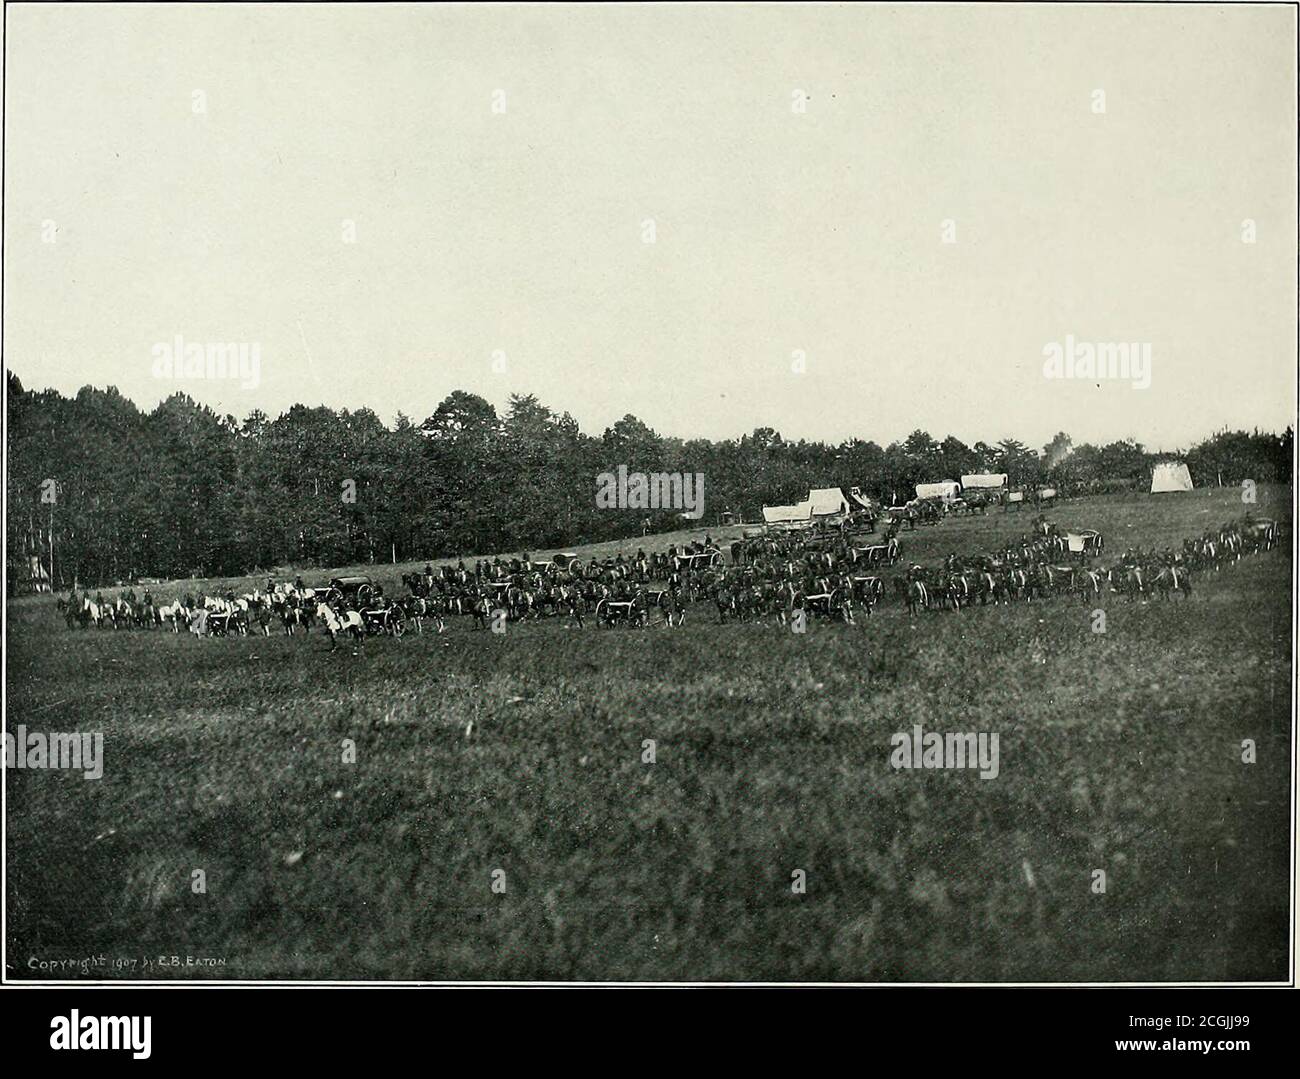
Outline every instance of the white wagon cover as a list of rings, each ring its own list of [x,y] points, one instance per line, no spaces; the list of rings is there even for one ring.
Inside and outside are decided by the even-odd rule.
[[[956,497],[960,485],[954,481],[943,481],[939,482],[916,484],[917,499],[936,498],[950,500]]]
[[[1005,488],[1008,482],[1008,474],[1004,473],[994,474],[967,474],[961,476],[961,484],[964,490],[996,489]]]

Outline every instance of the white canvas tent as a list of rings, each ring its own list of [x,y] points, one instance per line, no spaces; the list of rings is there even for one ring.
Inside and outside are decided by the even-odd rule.
[[[964,490],[993,490],[1006,488],[1009,474],[999,473],[997,474],[970,474],[961,476],[961,484]]]
[[[918,499],[937,498],[946,501],[951,501],[957,497],[960,485],[954,481],[940,481],[942,482],[916,484],[916,494]]]
[[[50,593],[52,589],[49,573],[43,565],[38,555],[27,555],[26,564],[17,581],[16,589],[20,593]]]
[[[1156,464],[1153,470],[1150,493],[1161,493],[1193,490],[1193,483],[1187,466],[1184,462],[1169,461]]]

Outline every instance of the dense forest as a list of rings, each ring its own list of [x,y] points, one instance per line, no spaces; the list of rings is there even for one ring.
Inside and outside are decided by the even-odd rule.
[[[882,502],[909,496],[914,484],[980,471],[1007,472],[1017,486],[1051,483],[1075,493],[1139,489],[1147,485],[1155,456],[1130,439],[1104,446],[1074,445],[1064,432],[1038,451],[1012,439],[972,445],[918,431],[885,447],[859,438],[837,444],[787,440],[768,427],[731,441],[686,440],[660,435],[629,414],[597,437],[583,433],[570,415],[556,413],[532,396],[512,396],[504,416],[483,398],[456,390],[420,423],[401,415],[388,427],[371,411],[295,406],[275,420],[257,410],[242,420],[217,414],[178,392],[146,414],[115,390],[84,387],[72,400],[52,391],[26,392],[12,371],[8,378],[7,476],[9,576],[21,575],[25,555],[38,552],[47,568],[52,532],[56,585],[95,584],[140,577],[225,576],[275,567],[328,565],[554,548],[639,534],[647,513],[596,509],[596,476],[624,464],[630,471],[702,473],[706,479],[704,525],[715,524],[724,510],[754,521],[763,506],[799,500],[811,486],[856,486]],[[1223,431],[1182,453],[1197,484],[1290,481],[1293,431],[1281,435]],[[653,531],[681,526],[673,512],[649,513]]]

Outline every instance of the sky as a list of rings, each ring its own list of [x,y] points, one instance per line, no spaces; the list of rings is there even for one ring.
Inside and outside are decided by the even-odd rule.
[[[277,415],[298,401],[424,419],[451,390],[470,390],[503,409],[511,393],[532,394],[594,434],[631,412],[664,435],[721,439],[772,426],[789,439],[894,441],[918,428],[972,442],[1012,436],[1039,447],[1062,429],[1080,443],[1132,437],[1155,450],[1181,447],[1224,427],[1280,430],[1296,417],[1296,10],[1283,6],[715,6],[18,5],[5,8],[4,358],[29,389],[113,385],[145,409],[179,389],[223,413]],[[1070,343],[1149,345],[1149,387],[1121,378],[1046,377],[1045,354]],[[256,379],[175,378],[158,360],[179,334],[184,343],[256,346]]]

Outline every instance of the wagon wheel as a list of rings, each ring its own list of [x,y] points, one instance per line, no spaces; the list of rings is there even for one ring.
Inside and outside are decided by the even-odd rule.
[[[368,584],[362,584],[357,589],[357,599],[359,604],[367,603],[373,596],[373,587]]]
[[[598,626],[602,624],[611,625],[612,623],[606,622],[605,610],[607,601],[603,598],[596,603],[594,614]]]

